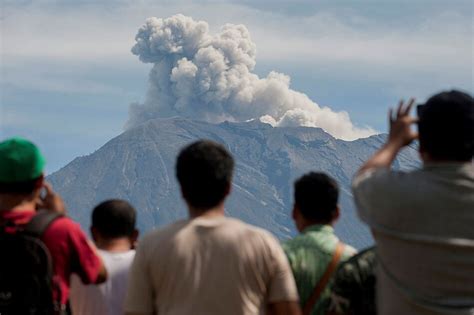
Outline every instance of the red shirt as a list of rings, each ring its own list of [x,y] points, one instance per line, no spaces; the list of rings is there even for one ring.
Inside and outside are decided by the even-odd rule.
[[[94,251],[88,243],[86,236],[78,224],[67,217],[60,217],[53,221],[42,235],[41,239],[49,250],[51,254],[53,267],[53,280],[54,284],[53,293],[55,300],[59,300],[62,304],[66,304],[69,295],[70,281],[70,275],[75,272],[82,280],[86,284],[95,283],[99,274],[101,263],[100,259],[96,255]],[[24,226],[35,215],[35,211],[0,211],[0,219],[12,222],[15,226]],[[15,229],[6,232],[14,233]]]

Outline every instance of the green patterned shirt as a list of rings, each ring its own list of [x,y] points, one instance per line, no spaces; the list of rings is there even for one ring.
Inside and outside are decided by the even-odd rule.
[[[337,244],[339,240],[335,234],[333,228],[329,225],[313,225],[303,230],[301,234],[283,244],[283,248],[289,260],[297,286],[300,298],[300,302],[302,307],[310,297],[317,283],[324,273],[331,260]],[[317,315],[324,314],[329,303],[330,293],[329,286],[326,286],[319,300],[316,304],[311,315]],[[340,261],[346,260],[355,254],[357,250],[346,244]]]

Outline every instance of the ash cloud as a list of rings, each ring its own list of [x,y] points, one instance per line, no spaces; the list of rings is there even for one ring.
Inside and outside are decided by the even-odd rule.
[[[366,137],[376,132],[370,128],[359,128],[353,125],[347,112],[336,112],[327,107],[321,107],[304,94],[290,89],[290,77],[284,74],[272,71],[264,78],[260,78],[253,72],[256,62],[256,45],[252,41],[246,26],[225,24],[217,34],[210,34],[208,24],[183,15],[175,15],[164,19],[152,17],[147,20],[137,33],[132,51],[143,63],[152,63],[153,67],[149,75],[149,87],[144,104],[131,104],[128,128],[154,118],[180,116],[216,123],[227,121],[247,121],[253,119],[258,119],[275,127],[284,126],[299,126],[320,127],[335,137],[348,140]]]

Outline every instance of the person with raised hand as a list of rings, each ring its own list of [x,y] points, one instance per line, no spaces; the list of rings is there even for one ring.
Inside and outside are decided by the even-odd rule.
[[[474,314],[474,167],[473,163],[474,149],[474,101],[469,94],[454,90],[437,94],[428,99],[426,103],[417,106],[417,118],[411,117],[410,112],[415,103],[412,98],[408,103],[400,102],[397,110],[389,112],[390,131],[386,143],[360,168],[353,181],[353,192],[359,215],[370,227],[377,245],[377,302],[378,314],[384,315],[413,314]],[[419,151],[423,164],[420,169],[407,172],[391,170],[391,166],[400,150],[419,139]],[[418,125],[418,133],[412,130],[413,125]]]
[[[75,272],[84,283],[99,283],[105,281],[107,273],[102,261],[78,224],[66,216],[66,208],[62,199],[44,179],[44,170],[45,160],[39,149],[30,141],[17,137],[0,142],[0,241],[3,254],[0,260],[0,315],[21,314],[66,314],[70,286],[69,277]]]

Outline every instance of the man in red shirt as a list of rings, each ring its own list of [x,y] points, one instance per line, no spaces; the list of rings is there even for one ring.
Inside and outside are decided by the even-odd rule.
[[[49,184],[45,182],[43,172],[45,161],[42,155],[36,146],[27,140],[20,138],[12,138],[0,143],[0,222],[7,226],[6,233],[15,233],[17,229],[25,226],[35,215],[38,209],[48,209],[43,211],[52,211],[65,214],[65,206],[60,196],[54,192]],[[106,280],[107,274],[102,261],[96,253],[96,249],[89,241],[79,225],[66,216],[61,216],[53,221],[45,230],[41,238],[51,254],[53,269],[53,298],[60,309],[65,309],[69,293],[69,281],[71,273],[76,273],[85,284],[92,283],[100,283]]]

